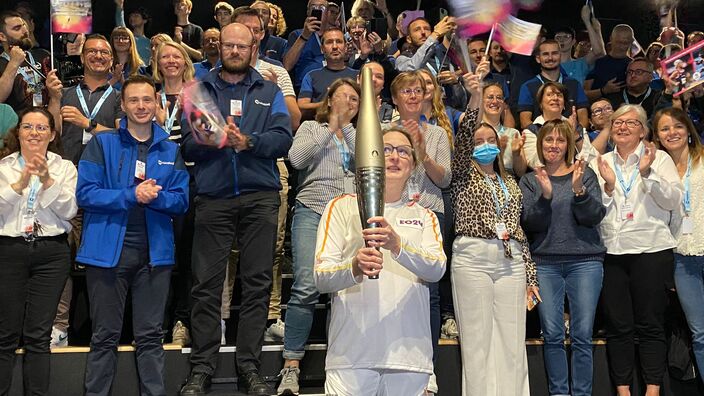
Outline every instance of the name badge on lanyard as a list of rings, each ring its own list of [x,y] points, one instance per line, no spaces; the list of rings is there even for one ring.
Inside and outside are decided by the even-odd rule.
[[[135,174],[135,178],[139,179],[140,180],[145,180],[146,178],[146,164],[142,161],[138,160],[136,161]]]
[[[693,234],[694,230],[694,226],[692,218],[690,216],[691,211],[690,186],[691,164],[691,156],[688,160],[687,168],[684,180],[684,189],[685,191],[683,199],[683,204],[685,215],[682,220],[681,231],[683,235]]]
[[[240,100],[230,100],[230,114],[231,116],[240,117],[242,116],[242,101]]]

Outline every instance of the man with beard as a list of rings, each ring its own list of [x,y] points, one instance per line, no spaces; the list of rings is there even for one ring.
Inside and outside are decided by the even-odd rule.
[[[250,65],[252,52],[256,50],[256,39],[248,27],[239,23],[233,23],[222,28],[220,39],[221,67],[213,69],[200,83],[208,91],[226,119],[227,144],[223,149],[197,144],[188,123],[184,119],[182,151],[186,161],[195,162],[196,196],[192,268],[193,282],[192,294],[193,302],[191,317],[192,333],[191,372],[180,392],[182,396],[204,395],[210,386],[216,367],[221,338],[220,307],[228,257],[234,240],[240,250],[240,273],[243,293],[237,331],[236,362],[240,390],[252,395],[272,395],[272,391],[259,372],[260,358],[267,315],[277,229],[280,183],[275,160],[287,154],[292,142],[290,119],[282,93],[276,84],[265,80]]]
[[[200,62],[194,63],[195,77],[197,80],[201,80],[215,67],[221,67],[220,58],[220,50],[219,46],[220,32],[217,28],[209,28],[204,32],[202,46],[203,50],[204,60]]]
[[[42,67],[48,61],[49,53],[43,49],[33,48],[26,22],[22,18],[19,13],[12,11],[0,12],[0,42],[4,50],[0,57],[0,103],[5,103],[11,106],[18,114],[32,106],[41,106],[48,104],[50,112],[57,118],[60,98],[60,83],[54,71],[46,72],[49,67]],[[46,75],[47,80],[40,74],[37,70]]]
[[[346,44],[344,33],[339,29],[328,29],[322,36],[321,41],[323,54],[325,59],[325,66],[319,69],[313,70],[306,74],[302,81],[298,99],[298,106],[301,111],[303,120],[309,120],[314,118],[315,112],[319,105],[319,103],[327,92],[328,87],[339,78],[347,78],[356,79],[358,71],[351,68],[347,67],[345,59],[346,49]]]
[[[631,61],[627,67],[625,87],[617,92],[605,95],[604,98],[612,104],[615,109],[624,104],[640,104],[646,112],[650,119],[658,108],[671,106],[672,98],[672,92],[668,92],[669,89],[662,90],[650,87],[653,77],[654,64],[644,58],[638,58]]]
[[[264,29],[264,35],[259,44],[259,55],[268,57],[282,63],[284,54],[286,51],[288,44],[286,40],[280,37],[271,35]],[[265,27],[268,26],[271,13],[269,7],[265,1],[257,0],[250,7],[258,11]]]
[[[536,102],[535,98],[538,90],[543,83],[550,81],[557,82],[566,86],[570,97],[565,97],[565,104],[562,116],[569,117],[572,111],[572,106],[576,106],[579,123],[584,127],[588,127],[588,101],[581,84],[577,80],[562,75],[560,68],[560,55],[559,44],[554,40],[546,40],[540,44],[535,58],[541,68],[540,73],[523,84],[520,89],[518,107],[521,128],[525,129],[535,118],[541,114],[540,104]]]

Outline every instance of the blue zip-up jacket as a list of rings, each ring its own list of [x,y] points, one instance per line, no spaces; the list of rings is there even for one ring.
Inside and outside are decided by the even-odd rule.
[[[232,147],[217,148],[199,144],[195,141],[186,117],[182,118],[182,151],[185,161],[196,163],[193,168],[196,182],[196,194],[214,198],[231,198],[246,193],[262,191],[279,191],[281,187],[276,159],[286,156],[292,143],[290,118],[283,95],[277,85],[263,79],[257,71],[250,67],[249,71],[241,83],[247,88],[244,97],[234,97],[233,85],[219,78],[220,68],[216,68],[203,78],[201,83],[209,92],[225,119],[230,115],[231,100],[242,100],[242,115],[237,125],[242,133],[250,137],[253,147],[236,153]]]
[[[138,205],[135,193],[135,171],[137,156],[137,143],[126,128],[127,119],[123,118],[119,129],[102,132],[95,135],[86,147],[79,162],[76,194],[79,207],[84,209],[82,239],[76,260],[87,265],[109,268],[117,266],[122,249],[130,208]],[[162,187],[157,198],[145,206],[150,266],[174,265],[174,241],[172,217],[186,213],[188,206],[188,189],[189,177],[179,151],[179,145],[168,140],[169,134],[153,121],[152,126],[153,140],[147,154],[146,177],[156,180],[156,184]]]

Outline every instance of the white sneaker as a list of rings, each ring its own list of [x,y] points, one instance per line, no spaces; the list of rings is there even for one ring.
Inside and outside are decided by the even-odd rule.
[[[55,327],[52,327],[51,340],[50,344],[50,348],[59,348],[68,346],[68,333],[60,330]]]
[[[279,318],[279,319],[267,328],[264,334],[264,342],[282,342],[284,338],[285,327],[285,323]]]
[[[177,321],[173,328],[172,333],[172,343],[179,345],[183,347],[190,345],[191,341],[189,330],[181,321]]]
[[[225,320],[222,320],[221,318],[221,345],[225,345],[227,344],[226,337],[226,325]]]

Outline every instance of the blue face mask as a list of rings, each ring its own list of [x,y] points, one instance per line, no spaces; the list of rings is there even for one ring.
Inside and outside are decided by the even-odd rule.
[[[475,147],[473,151],[472,158],[482,165],[486,165],[492,163],[500,152],[499,148],[495,144],[487,143],[483,144]]]

